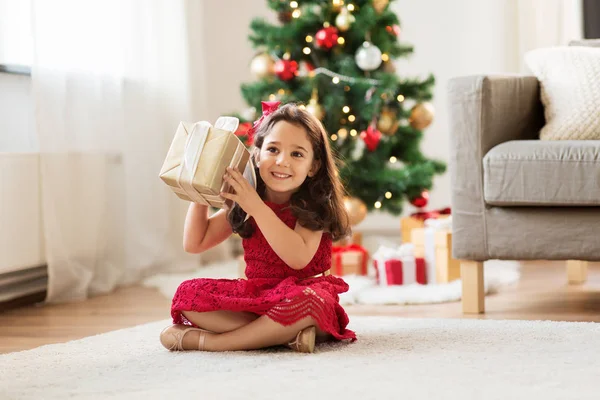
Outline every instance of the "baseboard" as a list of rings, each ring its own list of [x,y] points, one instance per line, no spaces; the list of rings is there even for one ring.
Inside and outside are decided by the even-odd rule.
[[[48,286],[48,279],[47,266],[43,265],[26,269],[26,270],[12,272],[0,274],[0,311],[4,311],[12,308],[25,306],[37,303],[45,300]]]
[[[24,296],[11,300],[3,302],[0,302],[0,313],[18,308],[29,306],[36,304],[41,303],[45,301],[48,292],[44,290],[43,292],[39,292]]]

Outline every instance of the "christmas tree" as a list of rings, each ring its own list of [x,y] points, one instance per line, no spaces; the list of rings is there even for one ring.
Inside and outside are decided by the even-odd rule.
[[[413,50],[412,46],[400,42],[400,23],[396,14],[389,9],[389,0],[267,0],[269,7],[277,13],[279,24],[272,24],[260,18],[254,19],[251,24],[250,40],[257,53],[250,65],[252,73],[258,78],[255,82],[242,84],[242,94],[250,108],[237,116],[244,122],[238,134],[242,137],[261,110],[261,101],[272,100],[301,103],[310,112],[322,121],[330,136],[330,141],[342,162],[339,173],[349,195],[346,202],[353,223],[359,223],[368,210],[381,209],[396,215],[401,213],[405,199],[418,207],[426,206],[434,175],[445,172],[444,162],[427,159],[418,149],[424,130],[432,122],[434,111],[430,102],[435,78],[430,75],[425,79],[406,78],[398,75],[392,62],[396,58],[409,56]]]

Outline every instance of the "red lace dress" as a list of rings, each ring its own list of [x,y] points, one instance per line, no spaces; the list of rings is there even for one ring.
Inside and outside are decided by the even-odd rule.
[[[195,325],[182,315],[181,311],[192,311],[203,312],[219,310],[244,311],[264,315],[283,325],[290,325],[308,316],[313,317],[321,330],[329,333],[336,339],[356,339],[355,333],[345,328],[349,321],[346,313],[339,303],[338,294],[348,291],[349,287],[342,279],[331,275],[326,276],[312,277],[331,268],[332,241],[329,234],[324,233],[317,251],[310,263],[301,270],[294,270],[286,265],[271,248],[252,218],[254,229],[253,235],[243,241],[247,280],[241,279],[209,279],[201,278],[184,281],[178,288],[172,302],[171,314],[175,324]],[[266,203],[291,229],[295,227],[296,219],[285,205]]]

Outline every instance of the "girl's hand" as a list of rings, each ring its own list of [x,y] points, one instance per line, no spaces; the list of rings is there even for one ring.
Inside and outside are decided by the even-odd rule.
[[[227,193],[221,192],[220,195],[225,198],[232,200],[238,204],[249,216],[253,216],[260,208],[264,203],[256,191],[237,169],[235,169],[228,167],[223,179],[234,189],[235,193]]]

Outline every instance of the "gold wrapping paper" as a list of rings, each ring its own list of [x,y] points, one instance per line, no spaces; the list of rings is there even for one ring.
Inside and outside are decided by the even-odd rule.
[[[460,261],[452,257],[452,233],[449,229],[434,232],[435,260],[435,267],[436,283],[447,283],[460,278]],[[415,257],[426,258],[425,228],[416,228],[411,231],[411,241],[414,245]]]
[[[364,256],[361,252],[357,251],[352,251],[350,252],[345,252],[341,253],[341,275],[363,275],[363,270]],[[331,270],[332,274],[337,275],[338,271],[336,254],[332,254],[332,266]]]
[[[250,153],[232,131],[217,128],[204,121],[196,123],[180,123],[160,172],[160,178],[182,199],[212,206],[216,208],[228,208],[232,207],[232,202],[220,196],[220,192],[231,192],[232,190],[228,184],[224,182],[223,177],[228,166],[236,168],[243,173],[250,158]]]
[[[422,228],[424,227],[424,221],[417,218],[411,216],[401,217],[401,232],[402,236],[401,241],[403,243],[411,243],[411,232],[413,229]]]

